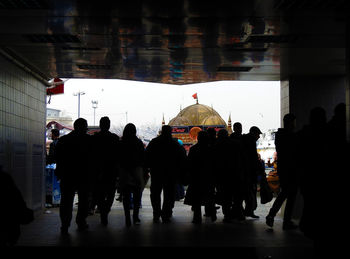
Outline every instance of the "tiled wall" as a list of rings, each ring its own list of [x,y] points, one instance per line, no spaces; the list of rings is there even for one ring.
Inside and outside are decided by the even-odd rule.
[[[46,97],[45,87],[41,82],[31,75],[0,56],[0,159],[0,164],[7,172],[11,174],[25,199],[28,205],[34,209],[38,209],[42,208],[44,201],[44,169],[45,135]]]

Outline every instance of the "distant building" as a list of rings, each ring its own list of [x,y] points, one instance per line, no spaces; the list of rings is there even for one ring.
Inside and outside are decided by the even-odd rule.
[[[173,137],[181,140],[186,150],[188,150],[190,146],[197,142],[197,136],[199,131],[208,129],[209,128],[213,128],[217,131],[221,129],[227,129],[230,135],[232,133],[231,122],[231,118],[229,118],[228,126],[219,114],[213,108],[203,104],[199,104],[198,102],[195,104],[187,107],[181,110],[177,116],[169,121],[168,125],[172,126],[172,133]],[[165,124],[164,118],[162,124]]]
[[[73,121],[71,117],[65,116],[61,116],[61,110],[49,108],[47,108],[46,111],[46,126],[45,124],[46,130],[46,144],[48,149],[48,146],[51,142],[51,130],[55,128],[59,130],[60,132],[60,136],[62,136],[67,134],[73,130]]]
[[[49,108],[47,108],[46,111],[46,124],[50,123],[48,122],[54,121],[67,126],[72,127],[73,125],[73,119],[69,116],[62,116],[61,114],[61,110]]]

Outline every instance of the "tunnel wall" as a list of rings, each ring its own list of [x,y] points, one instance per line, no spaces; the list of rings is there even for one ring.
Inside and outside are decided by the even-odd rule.
[[[281,81],[281,124],[283,121],[283,117],[286,113],[291,112],[295,114],[297,118],[297,129],[301,129],[304,125],[308,123],[309,115],[310,110],[316,106],[320,106],[326,110],[327,120],[331,119],[336,105],[341,102],[346,103],[346,80],[345,76],[294,76]]]
[[[6,172],[11,175],[22,194],[28,206],[35,210],[43,209],[44,203],[45,187],[44,183],[45,157],[45,127],[46,105],[46,90],[44,85],[36,78],[0,55],[0,156],[0,164]]]

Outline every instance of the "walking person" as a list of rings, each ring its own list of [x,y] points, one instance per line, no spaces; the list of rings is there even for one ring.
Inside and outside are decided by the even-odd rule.
[[[243,202],[246,188],[244,187],[246,186],[244,180],[245,175],[244,166],[243,148],[242,141],[242,124],[239,122],[235,122],[233,125],[233,132],[230,136],[230,139],[234,142],[237,147],[238,151],[238,160],[237,162],[239,165],[235,182],[235,186],[233,196],[233,200],[232,217],[237,220],[241,221],[245,220],[244,210],[243,206]]]
[[[297,172],[298,168],[296,163],[297,159],[297,137],[295,132],[296,118],[294,114],[289,113],[284,116],[283,120],[284,128],[279,128],[275,135],[275,143],[277,155],[277,166],[278,170],[277,173],[279,177],[280,187],[280,191],[271,208],[266,218],[266,224],[271,227],[273,227],[275,217],[285,200],[287,200],[284,212],[283,223],[283,230],[295,229],[298,226],[291,220],[295,202],[298,188],[297,181]]]
[[[110,119],[106,116],[101,118],[99,123],[100,131],[96,133],[91,137],[93,144],[93,148],[95,161],[93,169],[94,171],[93,183],[94,187],[93,200],[97,204],[100,214],[101,224],[106,226],[108,223],[108,215],[111,209],[115,196],[117,183],[119,160],[119,136],[109,131],[110,127]]]
[[[217,139],[217,134],[216,129],[211,127],[212,128],[207,128],[206,133],[207,131],[208,137],[208,145],[210,149],[213,149],[216,143]],[[205,213],[204,214],[205,217],[210,217],[212,216],[211,205],[207,204],[206,204],[204,208]],[[215,157],[213,153],[209,159],[210,163],[213,164],[214,164]],[[214,184],[214,196],[215,196],[217,191],[216,188],[216,184]],[[220,210],[220,206],[215,205],[215,210],[216,212],[219,208]],[[211,170],[215,170],[213,166]],[[214,176],[214,171],[212,173]],[[215,199],[214,197],[214,201],[215,203]]]
[[[50,144],[49,148],[49,152],[47,158],[46,164],[55,164],[56,162],[56,146],[59,139],[60,133],[58,129],[53,129],[51,130],[51,134],[52,142]]]
[[[78,209],[76,217],[76,223],[80,231],[86,230],[88,226],[86,219],[88,215],[88,209],[89,177],[91,165],[91,158],[90,157],[92,144],[90,136],[87,133],[87,121],[82,118],[78,118],[74,123],[74,130],[68,134],[60,138],[56,146],[56,175],[60,181],[61,195],[60,209],[61,229],[61,234],[66,235],[70,226],[72,215],[74,197],[76,192],[78,193]]]
[[[128,123],[123,130],[123,134],[120,145],[120,186],[122,195],[126,227],[131,227],[131,218],[130,210],[131,208],[131,199],[133,203],[133,225],[140,225],[139,211],[143,189],[144,189],[147,172],[145,169],[145,151],[143,143],[136,135],[137,132],[134,124]]]
[[[193,223],[198,224],[202,224],[202,215],[201,206],[206,206],[206,214],[211,217],[212,221],[216,221],[215,197],[214,170],[212,161],[213,151],[212,147],[209,146],[209,137],[207,131],[200,131],[198,134],[198,143],[191,147],[188,154],[189,171],[189,183],[184,202],[184,204],[191,205],[193,210]]]
[[[222,129],[218,131],[216,144],[214,146],[214,152],[215,160],[214,164],[215,172],[215,181],[217,190],[216,197],[217,203],[222,205],[222,211],[224,215],[223,223],[230,223],[232,219],[233,201],[234,190],[236,186],[237,176],[239,169],[239,159],[238,148],[233,141],[229,138],[228,133],[226,129]]]
[[[171,221],[175,200],[176,184],[179,172],[183,169],[183,165],[186,160],[186,155],[183,150],[178,141],[174,140],[171,135],[172,129],[169,125],[164,125],[162,128],[161,134],[157,137],[151,140],[146,149],[146,159],[147,167],[150,168],[150,175],[151,179],[150,194],[151,202],[153,210],[153,222],[158,223],[161,217],[163,224]],[[161,203],[161,194],[163,191],[163,203]]]
[[[260,169],[258,155],[256,145],[256,143],[262,133],[258,127],[252,126],[249,131],[249,133],[242,136],[242,146],[244,154],[243,153],[244,159],[244,169],[245,173],[244,180],[245,191],[244,199],[245,203],[244,214],[247,217],[258,218],[260,216],[253,214],[257,207],[257,195],[256,197],[257,189],[257,184],[259,169]]]

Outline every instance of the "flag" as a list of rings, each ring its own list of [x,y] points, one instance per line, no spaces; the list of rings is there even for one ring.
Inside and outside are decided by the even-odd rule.
[[[47,95],[63,94],[64,92],[64,84],[63,80],[59,79],[60,78],[55,78],[52,86],[48,88],[47,89]]]
[[[198,99],[197,94],[197,93],[196,93],[191,96],[195,99]]]

